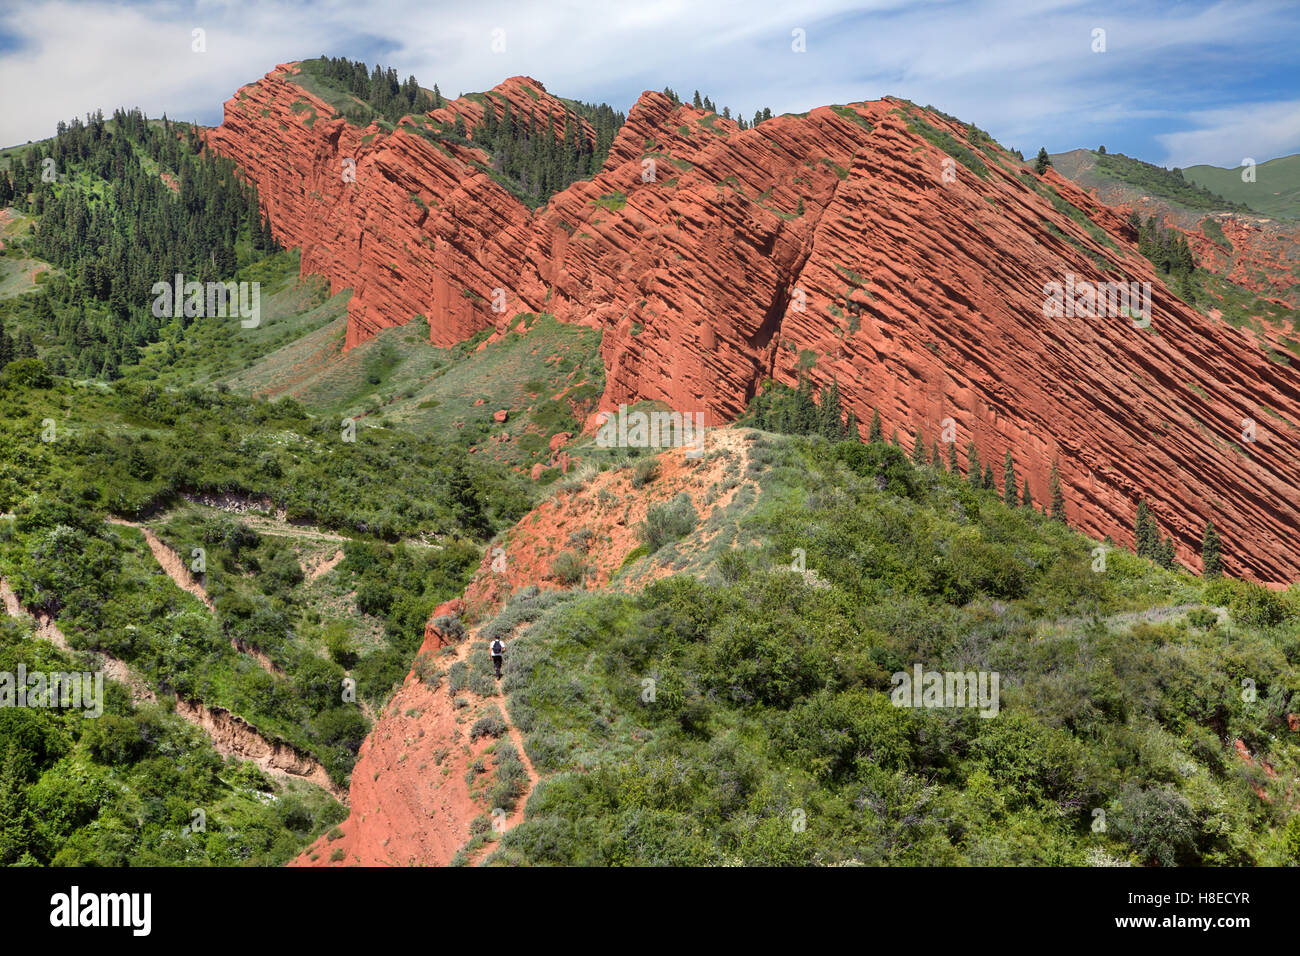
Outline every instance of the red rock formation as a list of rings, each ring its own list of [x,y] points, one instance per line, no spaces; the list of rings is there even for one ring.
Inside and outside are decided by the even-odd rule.
[[[434,343],[447,346],[491,325],[502,331],[516,313],[542,311],[602,329],[607,382],[602,408],[648,398],[707,415],[710,424],[736,416],[766,377],[793,384],[802,365],[818,386],[837,379],[844,402],[865,422],[874,407],[907,443],[919,429],[928,445],[951,418],[961,459],[973,439],[983,460],[1000,462],[1008,447],[1038,502],[1046,502],[1049,465],[1057,458],[1070,522],[1089,534],[1132,546],[1135,503],[1145,497],[1183,564],[1199,569],[1200,532],[1210,518],[1226,537],[1226,569],[1275,584],[1300,578],[1300,375],[1263,354],[1248,335],[1209,319],[1178,300],[1154,275],[1125,220],[1053,171],[1036,178],[1015,158],[945,118],[892,99],[778,117],[750,131],[652,92],[638,99],[596,179],[575,184],[533,214],[473,165],[484,153],[433,143],[412,131],[355,130],[292,84],[293,67],[280,67],[227,103],[225,120],[209,139],[256,179],[281,241],[303,247],[303,271],[325,274],[334,289],[352,287],[348,346],[420,312],[428,317]],[[1128,318],[1044,319],[1044,286],[1067,278],[1153,283],[1151,328],[1137,329]],[[516,77],[493,91],[518,106],[559,104],[536,81]],[[965,147],[980,172],[952,159],[918,133],[913,114]],[[462,97],[439,115],[471,115],[483,102]],[[356,160],[356,183],[341,181],[341,160]],[[1254,421],[1254,441],[1243,440],[1244,420]],[[505,313],[490,309],[504,292]]]

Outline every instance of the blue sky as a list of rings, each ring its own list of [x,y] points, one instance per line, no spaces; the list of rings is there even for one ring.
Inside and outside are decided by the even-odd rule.
[[[201,0],[177,3],[92,0],[8,0],[0,16],[0,145],[49,136],[58,120],[123,104],[209,124],[220,123],[222,105],[237,89],[280,63],[326,53],[390,65],[449,95],[485,89],[513,74],[532,75],[557,94],[628,108],[647,88],[701,92],[747,116],[765,105],[778,113],[893,94],[937,107],[988,130],[1002,143],[1030,154],[1043,144],[1052,152],[1100,145],[1168,166],[1235,165],[1300,152],[1300,2],[1262,0],[1083,3],[1066,0],[794,0],[709,3],[705,0],[553,0],[549,2],[406,0]],[[193,51],[193,30],[205,30],[205,52]],[[795,30],[804,30],[806,52],[793,51]]]

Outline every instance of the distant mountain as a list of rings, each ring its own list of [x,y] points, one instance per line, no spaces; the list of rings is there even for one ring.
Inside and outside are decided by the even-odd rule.
[[[1183,210],[1198,212],[1233,212],[1288,219],[1300,219],[1300,154],[1259,163],[1254,169],[1254,181],[1242,181],[1243,167],[1229,170],[1204,164],[1184,169],[1169,169],[1118,153],[1105,153],[1098,150],[1076,149],[1049,157],[1058,171],[1086,187],[1098,189],[1098,194],[1109,203],[1121,202],[1140,196],[1161,199]]]
[[[1183,170],[1184,178],[1227,199],[1244,204],[1263,215],[1300,220],[1300,153],[1259,163],[1255,166],[1253,181],[1243,180],[1244,167],[1225,169],[1208,165],[1198,165]]]

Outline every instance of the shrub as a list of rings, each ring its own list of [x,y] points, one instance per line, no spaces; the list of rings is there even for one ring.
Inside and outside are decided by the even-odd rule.
[[[451,665],[447,673],[449,689],[450,693],[454,694],[462,689],[466,686],[468,679],[468,666],[466,662],[462,661],[457,661]]]
[[[586,565],[574,551],[565,551],[556,556],[552,563],[552,575],[563,584],[570,586],[580,583],[584,579],[586,572]]]
[[[1227,606],[1237,624],[1252,627],[1267,627],[1281,623],[1288,615],[1288,605],[1283,596],[1252,582],[1227,578],[1220,578],[1205,586],[1204,594],[1206,602]]]
[[[489,800],[494,809],[499,808],[508,812],[514,809],[527,786],[527,773],[514,747],[507,743],[503,743],[497,746],[496,782],[488,794]]]
[[[917,497],[916,471],[901,449],[883,441],[866,444],[849,441],[835,445],[835,456],[847,466],[858,477],[873,479],[877,489],[903,497]]]
[[[1197,829],[1195,814],[1189,802],[1175,791],[1164,789],[1141,789],[1129,784],[1120,797],[1120,811],[1115,815],[1114,826],[1116,834],[1129,842],[1145,861],[1157,863],[1163,866],[1174,866],[1193,859]]]
[[[728,584],[736,584],[746,576],[748,568],[743,557],[738,551],[729,550],[722,553],[717,560],[717,566],[724,582]]]
[[[653,506],[648,510],[646,519],[639,530],[641,539],[650,553],[654,553],[666,544],[684,537],[692,532],[699,521],[699,516],[688,495],[681,492],[673,501],[662,505]]]
[[[434,628],[450,641],[459,642],[464,639],[466,632],[465,628],[459,617],[455,615],[439,615],[432,622]]]
[[[633,487],[639,489],[652,482],[657,478],[659,471],[658,459],[651,458],[640,462],[634,467],[631,482]]]
[[[498,738],[507,732],[507,726],[499,711],[493,706],[488,712],[478,719],[472,727],[470,734],[471,741],[477,740],[481,737],[487,737]]]
[[[414,669],[419,679],[428,685],[436,689],[442,674],[438,668],[433,654],[427,651],[418,655],[414,664]]]
[[[19,386],[42,389],[51,387],[53,383],[48,369],[40,359],[34,358],[15,359],[8,363],[0,374],[0,384],[11,384]]]

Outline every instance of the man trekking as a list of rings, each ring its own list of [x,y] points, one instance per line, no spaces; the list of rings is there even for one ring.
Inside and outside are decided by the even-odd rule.
[[[502,675],[502,666],[504,645],[498,637],[492,641],[490,648],[491,656],[496,678],[500,679]]]

